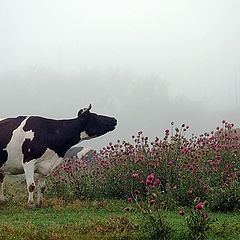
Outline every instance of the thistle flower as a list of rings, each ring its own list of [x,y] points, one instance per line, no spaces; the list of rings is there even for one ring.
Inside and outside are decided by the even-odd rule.
[[[197,210],[201,210],[203,207],[203,203],[201,201],[196,207]]]
[[[139,175],[135,173],[136,174],[131,175],[134,177],[132,178],[136,178],[135,179],[139,177]]]
[[[150,203],[150,205],[153,205],[157,202],[155,200],[151,200]]]
[[[187,195],[192,195],[193,194],[193,190],[194,189],[190,188],[187,193],[189,194]]]
[[[125,211],[129,211],[131,209],[129,207],[125,207],[124,209]]]
[[[138,190],[136,190],[134,191],[135,195],[140,195],[140,191]]]
[[[153,173],[149,175],[148,174],[147,180],[151,180],[150,181],[154,179],[154,174]]]
[[[180,210],[179,212],[180,213],[178,214],[183,216],[185,213],[185,211],[184,210]]]

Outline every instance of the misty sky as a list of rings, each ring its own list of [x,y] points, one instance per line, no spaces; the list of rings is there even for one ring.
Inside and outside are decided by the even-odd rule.
[[[0,0],[0,118],[25,114],[41,115],[53,118],[68,118],[75,117],[78,109],[92,103],[94,112],[115,116],[119,119],[119,125],[115,132],[92,142],[98,146],[116,138],[124,138],[139,130],[145,130],[146,134],[153,137],[158,135],[168,128],[172,120],[178,123],[186,122],[192,126],[193,131],[202,131],[211,129],[224,119],[232,121],[239,127],[240,115],[240,14],[240,0],[139,0],[91,0],[87,1],[75,0],[41,0]]]

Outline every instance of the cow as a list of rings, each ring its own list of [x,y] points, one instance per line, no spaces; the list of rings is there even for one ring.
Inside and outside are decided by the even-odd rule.
[[[105,116],[90,112],[91,103],[88,108],[80,109],[76,118],[65,120],[57,120],[36,116],[21,116],[14,118],[8,118],[0,121],[0,200],[4,202],[3,187],[3,182],[5,174],[14,175],[25,173],[28,195],[28,206],[33,208],[33,193],[35,188],[34,173],[39,174],[38,183],[38,191],[37,206],[41,206],[45,187],[45,181],[55,167],[63,161],[65,153],[73,146],[84,140],[91,139],[105,134],[110,131],[114,130],[117,124],[117,120],[112,117]]]
[[[91,161],[95,156],[96,158],[95,150],[94,152],[93,148],[89,147],[84,147],[81,146],[77,147],[73,147],[68,150],[65,155],[64,158],[66,158],[70,159],[75,157],[79,159],[83,158],[83,159],[87,161]]]

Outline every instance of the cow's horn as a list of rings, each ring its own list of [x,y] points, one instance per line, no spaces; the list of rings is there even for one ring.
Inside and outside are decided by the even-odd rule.
[[[81,114],[83,114],[91,109],[91,108],[92,107],[90,103],[89,107],[84,109]]]

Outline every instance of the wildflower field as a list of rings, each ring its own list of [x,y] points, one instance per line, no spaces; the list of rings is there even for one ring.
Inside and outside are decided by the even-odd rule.
[[[45,196],[46,200],[42,209],[27,209],[20,204],[24,210],[22,214],[42,217],[41,213],[46,214],[48,220],[42,220],[40,226],[48,229],[47,233],[31,221],[30,227],[24,239],[240,239],[240,139],[228,133],[234,131],[234,125],[223,121],[221,126],[217,128],[219,134],[214,134],[215,130],[210,133],[206,133],[196,136],[186,137],[189,127],[184,124],[179,128],[172,123],[170,129],[165,130],[165,136],[162,140],[156,137],[152,142],[141,131],[128,142],[119,140],[115,143],[110,143],[100,151],[95,151],[95,156],[90,160],[86,158],[78,159],[74,157],[66,160],[51,175],[48,180],[48,186]],[[2,212],[7,207],[14,222],[18,222],[11,213],[17,213],[19,208],[11,205],[12,198],[0,208]],[[0,239],[15,239],[6,237],[6,228],[10,237],[14,229],[8,228],[9,224],[5,225],[0,222]],[[44,225],[51,217],[48,212],[56,217],[57,221]],[[59,210],[64,213],[61,217],[57,216]],[[13,196],[15,191],[13,193],[7,192],[8,196]],[[20,187],[26,186],[19,181]],[[19,220],[23,217],[20,213]],[[67,219],[67,222],[59,218]]]

